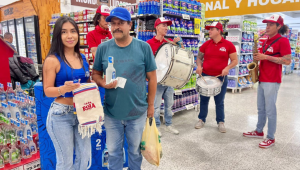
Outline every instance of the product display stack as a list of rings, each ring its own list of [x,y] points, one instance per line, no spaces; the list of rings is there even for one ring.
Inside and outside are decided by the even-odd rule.
[[[232,90],[232,93],[239,91],[240,93],[243,88],[252,87],[252,81],[250,76],[249,75],[249,71],[247,67],[248,65],[249,64],[253,62],[253,55],[254,39],[255,35],[257,32],[257,26],[256,22],[249,21],[245,20],[242,16],[238,16],[234,17],[229,17],[229,21],[226,26],[226,30],[228,31],[228,36],[226,36],[226,40],[228,40],[232,42],[235,46],[237,51],[239,61],[237,66],[229,71],[228,80],[228,86],[227,88]]]
[[[29,96],[25,94],[21,88],[20,83],[17,81],[15,90],[13,90],[11,83],[8,83],[8,87],[6,91],[4,91],[3,84],[0,84],[0,100],[1,104],[0,109],[0,163],[0,169],[15,169],[13,168],[22,169],[39,169],[40,167],[39,141],[37,120],[36,111],[36,106],[34,97]]]

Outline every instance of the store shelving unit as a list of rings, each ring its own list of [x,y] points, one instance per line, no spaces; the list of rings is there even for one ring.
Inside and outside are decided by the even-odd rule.
[[[232,93],[238,92],[238,90],[241,94],[242,89],[251,87],[254,85],[250,84],[239,85],[239,80],[243,78],[244,77],[249,76],[249,74],[244,74],[240,75],[239,73],[239,69],[242,68],[246,68],[248,71],[247,66],[250,62],[244,63],[240,61],[242,55],[243,56],[250,56],[254,54],[252,53],[247,52],[242,53],[242,51],[243,45],[247,44],[247,45],[251,46],[255,45],[253,41],[249,42],[243,42],[242,39],[243,34],[254,34],[254,31],[246,31],[243,29],[243,25],[244,17],[242,16],[236,16],[232,17],[229,17],[229,23],[226,24],[229,25],[239,25],[239,28],[225,28],[228,32],[228,37],[237,37],[231,41],[236,47],[237,48],[238,60],[238,65],[236,65],[235,69],[234,67],[231,73],[235,73],[233,74],[228,75],[228,79],[229,81],[227,89],[233,90],[232,91]],[[229,42],[231,40],[228,38]]]

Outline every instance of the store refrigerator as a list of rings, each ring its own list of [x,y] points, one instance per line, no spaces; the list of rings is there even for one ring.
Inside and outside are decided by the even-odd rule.
[[[37,74],[39,74],[39,69],[38,65],[41,64],[42,64],[41,53],[40,37],[39,34],[38,17],[36,16],[32,16],[30,17],[26,17],[24,18],[25,24],[25,32],[27,52],[27,56],[33,60],[35,69],[36,69]]]
[[[7,21],[3,21],[2,23],[1,21],[1,28],[3,37],[5,33],[8,32],[8,22]]]
[[[18,18],[20,19],[16,19],[16,29],[18,40],[18,49],[19,55],[23,57],[27,57],[26,43],[25,30],[24,18]]]
[[[18,48],[18,44],[17,46],[18,39],[16,31],[16,20],[14,19],[10,20],[8,20],[8,30],[13,36],[13,40],[12,45],[14,45],[14,46],[19,53]]]

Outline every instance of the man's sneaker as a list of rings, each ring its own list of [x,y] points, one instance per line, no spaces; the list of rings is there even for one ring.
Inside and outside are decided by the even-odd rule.
[[[176,135],[180,134],[179,133],[179,131],[174,128],[174,127],[170,125],[171,126],[166,126],[165,130]]]
[[[204,127],[205,123],[200,119],[195,125],[195,129],[200,129]]]
[[[224,123],[225,122],[219,122],[218,127],[219,131],[222,133],[226,133],[226,129]]]
[[[256,131],[252,131],[252,132],[243,133],[243,136],[253,138],[264,138],[264,133],[262,132],[260,133]]]
[[[267,138],[267,139],[264,140],[264,141],[259,144],[259,147],[262,148],[268,148],[275,145],[275,139],[272,140]]]
[[[161,138],[162,136],[161,131],[159,127],[157,127],[158,133]]]

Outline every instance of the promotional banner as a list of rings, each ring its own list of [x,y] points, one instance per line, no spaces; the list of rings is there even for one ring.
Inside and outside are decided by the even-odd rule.
[[[266,13],[277,12],[296,11],[300,11],[300,0],[201,0],[201,3],[204,3],[206,8],[205,16],[206,18],[217,17],[221,17],[238,15],[257,14]]]

